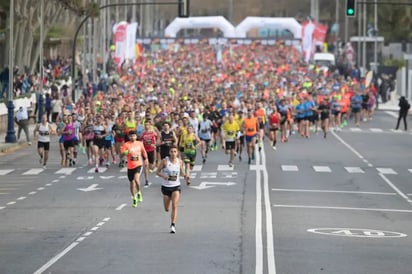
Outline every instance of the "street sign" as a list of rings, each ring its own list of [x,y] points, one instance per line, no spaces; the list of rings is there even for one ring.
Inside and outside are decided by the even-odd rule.
[[[233,182],[200,182],[202,183],[198,186],[190,186],[193,188],[200,190],[202,190],[215,187],[220,185],[221,186],[231,186],[237,184]]]
[[[407,235],[403,233],[388,231],[370,229],[348,228],[313,228],[306,231],[313,233],[331,236],[357,237],[362,238],[392,238],[407,237]]]
[[[97,190],[101,190],[103,188],[97,188],[98,184],[93,184],[88,187],[86,188],[76,188],[79,190],[84,192],[88,192]]]

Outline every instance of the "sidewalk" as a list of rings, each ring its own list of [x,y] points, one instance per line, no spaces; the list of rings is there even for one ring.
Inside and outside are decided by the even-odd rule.
[[[0,155],[4,153],[11,153],[21,148],[29,146],[29,145],[26,140],[26,136],[23,130],[20,137],[20,139],[15,143],[7,143],[5,142],[5,138],[7,134],[7,132],[0,132]],[[30,138],[32,142],[32,146],[38,142],[33,142],[33,131],[35,127],[35,123],[31,122],[29,126],[29,132]],[[16,123],[14,128],[16,137],[17,139],[17,135],[18,125],[17,127]]]

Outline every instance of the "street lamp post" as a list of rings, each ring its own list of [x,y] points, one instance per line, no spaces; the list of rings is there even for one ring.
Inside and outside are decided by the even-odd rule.
[[[44,0],[41,0],[40,9],[40,42],[40,57],[39,61],[40,79],[39,91],[40,95],[39,94],[38,111],[38,120],[39,124],[41,122],[41,118],[44,112],[44,102],[43,81],[43,51],[44,31]]]
[[[8,112],[8,128],[5,140],[6,143],[16,143],[17,141],[14,128],[14,112],[13,93],[14,83],[13,85],[14,71],[14,43],[13,45],[14,37],[14,0],[10,0],[10,18],[9,49],[9,81],[7,99],[8,97],[8,106],[7,104]]]

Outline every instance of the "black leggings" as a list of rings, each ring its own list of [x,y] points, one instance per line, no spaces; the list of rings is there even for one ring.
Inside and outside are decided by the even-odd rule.
[[[404,129],[407,130],[407,116],[408,112],[403,111],[399,111],[398,121],[397,122],[396,129],[398,129],[400,124],[400,122],[403,118],[404,125]]]

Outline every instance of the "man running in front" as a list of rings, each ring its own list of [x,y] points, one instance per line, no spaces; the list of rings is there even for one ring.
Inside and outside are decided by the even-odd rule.
[[[140,184],[140,177],[143,167],[143,165],[148,166],[148,156],[143,144],[141,141],[137,141],[137,133],[132,129],[129,133],[129,141],[122,145],[121,149],[121,153],[127,156],[127,174],[130,184],[130,190],[132,197],[132,206],[137,208],[137,203],[143,201]]]

